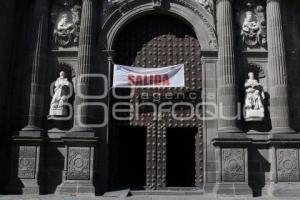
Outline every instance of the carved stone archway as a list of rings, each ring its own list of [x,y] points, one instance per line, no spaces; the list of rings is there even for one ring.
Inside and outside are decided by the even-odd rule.
[[[147,14],[156,13],[171,15],[180,19],[187,22],[187,24],[191,25],[198,39],[202,49],[202,51],[216,51],[218,48],[217,39],[214,22],[214,18],[213,13],[210,13],[196,1],[192,0],[173,0],[167,1],[158,8],[155,5],[152,0],[129,0],[125,1],[120,1],[119,5],[109,13],[105,17],[103,22],[102,31],[103,35],[107,37],[105,41],[99,40],[104,43],[106,50],[111,50],[114,41],[118,34],[126,24],[139,17]]]
[[[103,51],[113,52],[114,43],[118,37],[120,32],[130,23],[143,16],[147,15],[156,14],[169,15],[178,19],[184,22],[193,30],[200,45],[201,49],[202,64],[201,65],[203,73],[208,68],[213,71],[217,60],[217,56],[218,46],[213,14],[210,13],[194,0],[176,0],[162,1],[163,3],[160,7],[156,7],[151,0],[129,0],[125,1],[122,1],[114,8],[105,14],[105,17],[103,18],[101,35],[98,41]],[[206,93],[206,77],[211,75],[203,74],[203,93]],[[111,65],[112,58],[108,54],[108,72],[105,73],[111,74]],[[207,139],[207,130],[203,127],[203,141],[213,139],[209,137]],[[204,184],[206,181],[206,174],[205,165],[206,159],[204,154],[203,163],[204,161]],[[204,151],[213,151],[212,147],[207,147],[204,142],[203,147]],[[208,101],[204,97],[203,102]],[[214,79],[212,76],[207,79],[209,82],[209,78]],[[105,56],[106,52],[102,55]]]

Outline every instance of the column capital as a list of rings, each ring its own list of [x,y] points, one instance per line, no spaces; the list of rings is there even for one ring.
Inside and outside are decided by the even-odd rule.
[[[282,1],[280,0],[268,0],[266,1],[267,5],[269,3],[275,2],[276,3],[280,3]]]
[[[216,5],[219,3],[225,2],[229,2],[232,3],[234,1],[232,0],[216,0]]]
[[[114,58],[115,54],[115,50],[105,50],[107,49],[101,51],[102,53],[107,55],[107,59],[110,60],[112,60]]]

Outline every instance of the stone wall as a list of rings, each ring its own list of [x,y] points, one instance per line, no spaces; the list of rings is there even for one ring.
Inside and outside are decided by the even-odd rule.
[[[284,19],[285,41],[287,53],[287,60],[288,80],[289,92],[290,110],[291,122],[291,126],[298,131],[300,130],[300,86],[299,88],[300,82],[300,66],[299,68],[300,62],[300,13],[299,15],[300,2],[296,0],[291,1],[284,1],[283,13],[285,17]]]
[[[1,93],[0,100],[0,146],[0,160],[4,161],[8,161],[10,158],[9,148],[9,144],[7,140],[8,132],[8,122],[9,98],[12,93],[9,88],[10,88],[9,80],[12,64],[12,58],[14,43],[13,37],[14,33],[13,28],[14,30],[15,8],[15,0],[1,2],[0,9],[0,26],[2,31],[0,33],[0,89]],[[6,171],[9,169],[8,162],[3,162],[0,166],[0,193],[2,192],[5,184],[8,178]]]

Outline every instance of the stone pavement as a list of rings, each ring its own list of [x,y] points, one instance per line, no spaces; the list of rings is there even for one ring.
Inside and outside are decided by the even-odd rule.
[[[61,195],[0,195],[0,200],[246,200],[250,199],[259,200],[298,200],[300,199],[300,197],[287,198],[281,197],[282,198],[270,197],[260,197],[256,198],[246,197],[220,197],[213,195],[202,195],[194,196],[190,195],[186,196],[172,196],[150,195],[138,195],[124,198],[114,197],[91,196],[77,195],[71,195],[67,196]]]

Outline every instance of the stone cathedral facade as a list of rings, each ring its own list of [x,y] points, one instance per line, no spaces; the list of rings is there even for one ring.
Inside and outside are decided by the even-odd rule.
[[[99,195],[128,188],[133,195],[144,194],[173,194],[180,191],[197,195],[206,194],[260,196],[300,196],[300,59],[300,2],[295,0],[92,0],[10,0],[0,2],[0,23],[2,28],[0,34],[0,86],[1,90],[0,105],[0,161],[0,192],[4,194],[60,194],[87,193]],[[114,64],[152,68],[181,64],[185,65],[185,88],[161,88],[128,90],[111,88]],[[165,103],[179,104],[185,101],[189,106],[177,106],[174,112],[166,111],[158,113],[146,106],[150,101],[158,105]],[[115,104],[120,103],[136,105],[144,104],[131,110],[114,115]],[[121,119],[134,113],[133,118]],[[194,107],[199,115],[192,115]]]

